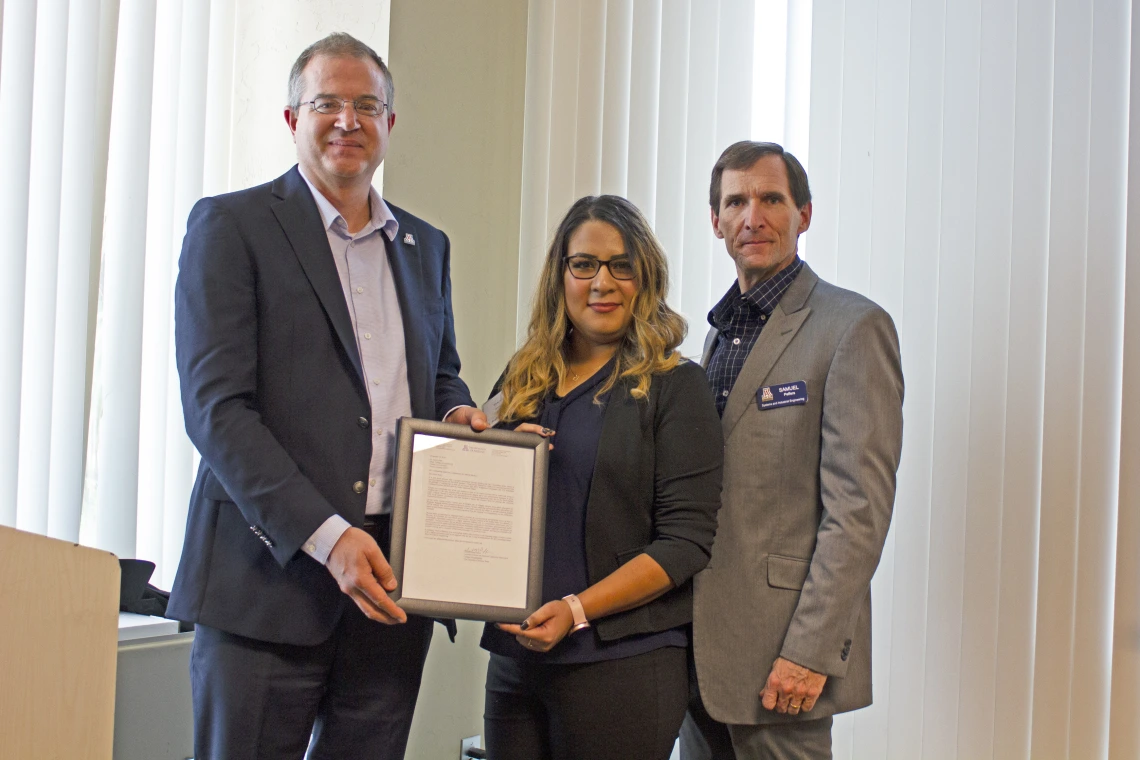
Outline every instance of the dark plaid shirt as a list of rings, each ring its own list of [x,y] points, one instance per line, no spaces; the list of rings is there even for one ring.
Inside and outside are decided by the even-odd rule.
[[[707,368],[707,374],[714,396],[718,413],[722,414],[730,392],[747,358],[769,317],[784,294],[802,269],[803,262],[797,255],[793,263],[770,278],[759,283],[744,294],[740,293],[738,284],[734,282],[727,292],[708,314],[708,321],[718,332],[717,342]]]

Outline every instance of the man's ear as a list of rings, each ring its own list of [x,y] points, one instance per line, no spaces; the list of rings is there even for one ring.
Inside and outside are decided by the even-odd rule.
[[[800,209],[800,223],[798,231],[798,234],[802,234],[809,229],[812,215],[812,203],[809,201],[805,206]]]
[[[295,136],[297,121],[296,112],[291,107],[287,106],[283,110],[283,115],[294,139],[294,143],[296,140]]]
[[[710,208],[710,218],[714,234],[719,239],[724,239],[724,235],[719,229],[719,216],[716,209]]]

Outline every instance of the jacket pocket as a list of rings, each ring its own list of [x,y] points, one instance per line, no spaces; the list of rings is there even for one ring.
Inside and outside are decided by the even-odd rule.
[[[767,579],[769,586],[797,591],[802,590],[810,569],[810,561],[802,559],[772,554],[767,557]]]

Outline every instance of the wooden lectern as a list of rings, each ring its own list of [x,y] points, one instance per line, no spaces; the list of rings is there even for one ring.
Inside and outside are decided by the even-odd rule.
[[[47,760],[108,760],[112,757],[119,602],[119,564],[114,554],[0,526],[0,758]]]

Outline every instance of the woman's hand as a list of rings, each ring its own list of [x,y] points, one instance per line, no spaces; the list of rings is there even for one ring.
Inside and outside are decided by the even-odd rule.
[[[531,423],[522,423],[515,428],[515,432],[527,432],[537,434],[545,438],[549,438],[555,435],[555,431],[549,428],[544,427]],[[548,449],[553,450],[553,444],[550,444]]]
[[[538,652],[548,652],[566,636],[573,625],[573,614],[568,604],[560,599],[547,603],[529,616],[521,625],[505,624],[497,624],[500,629],[515,636],[516,640],[525,648]]]

